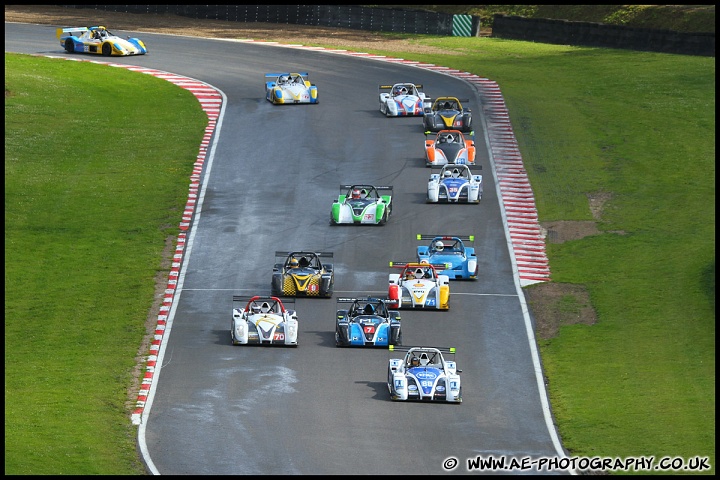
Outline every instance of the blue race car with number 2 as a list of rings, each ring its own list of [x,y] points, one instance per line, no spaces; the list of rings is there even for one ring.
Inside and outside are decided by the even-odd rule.
[[[417,234],[417,240],[430,240],[430,245],[417,246],[417,258],[420,263],[440,264],[445,265],[445,269],[438,269],[440,274],[441,273],[451,279],[465,279],[476,280],[478,273],[478,265],[477,258],[474,247],[466,246],[464,242],[474,242],[474,236],[453,236],[429,235]]]

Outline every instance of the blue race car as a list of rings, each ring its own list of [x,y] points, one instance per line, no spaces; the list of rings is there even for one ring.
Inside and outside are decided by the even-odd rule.
[[[442,264],[446,265],[444,270],[438,269],[441,274],[446,275],[451,279],[465,279],[476,280],[478,273],[478,265],[477,258],[474,247],[466,246],[464,242],[474,242],[474,236],[452,236],[430,235],[417,234],[417,240],[431,240],[430,246],[417,246],[417,258],[419,263]]]
[[[432,347],[404,347],[396,348],[392,345],[388,347],[391,352],[406,352],[404,358],[389,358],[387,384],[390,395],[391,401],[413,401],[462,403],[462,394],[460,374],[463,370],[458,369],[454,356],[456,352],[456,348]],[[453,360],[446,359],[444,355],[453,354]]]
[[[354,346],[377,346],[402,345],[401,318],[398,311],[388,310],[385,299],[370,297],[364,298],[338,298],[337,303],[352,304],[348,307],[337,310],[335,339],[337,347]]]

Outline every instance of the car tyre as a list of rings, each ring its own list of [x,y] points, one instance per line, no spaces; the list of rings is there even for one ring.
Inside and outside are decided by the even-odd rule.
[[[105,56],[111,56],[112,48],[110,44],[108,43],[104,43],[102,46],[102,55]]]
[[[69,38],[65,40],[65,42],[64,47],[67,53],[74,53],[74,42]]]

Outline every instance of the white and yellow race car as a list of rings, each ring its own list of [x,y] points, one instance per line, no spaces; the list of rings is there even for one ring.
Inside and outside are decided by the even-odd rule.
[[[233,302],[243,302],[237,307],[233,308],[231,326],[231,341],[233,345],[246,345],[250,344],[290,346],[297,347],[298,343],[298,321],[296,311],[288,309],[279,298],[270,296],[233,296]],[[294,299],[286,301],[293,303]]]
[[[301,73],[265,73],[265,81],[266,99],[275,105],[288,104],[318,104],[318,91],[317,86],[311,83],[307,78],[309,74],[306,71]]]
[[[85,53],[96,54],[106,56],[121,56],[142,55],[146,54],[148,50],[143,41],[137,38],[129,37],[123,38],[112,33],[103,26],[95,26],[91,27],[80,27],[58,28],[56,34],[61,46],[65,49],[67,53]]]
[[[390,273],[389,278],[389,287],[387,304],[389,308],[402,309],[422,309],[449,310],[450,285],[448,275],[437,274],[441,270],[447,267],[443,264],[435,264],[415,262],[390,262],[390,267],[402,269],[400,273]]]

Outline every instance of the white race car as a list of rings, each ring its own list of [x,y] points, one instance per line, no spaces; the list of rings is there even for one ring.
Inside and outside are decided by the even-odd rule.
[[[266,99],[275,105],[284,104],[318,104],[318,87],[305,78],[309,75],[306,71],[302,73],[269,73],[265,74],[265,81]]]
[[[232,345],[244,345],[251,344],[288,346],[297,347],[298,343],[298,322],[296,312],[292,310],[287,310],[279,298],[271,296],[233,296],[233,302],[241,302],[245,305],[232,310],[231,336]],[[286,302],[293,303],[294,299],[286,300]]]
[[[427,97],[422,90],[423,86],[419,84],[407,83],[399,83],[392,85],[379,85],[379,91],[380,112],[388,117],[403,116],[420,116],[424,115],[426,104],[430,105],[430,97]]]
[[[389,278],[389,289],[387,303],[389,308],[402,309],[434,309],[447,311],[449,307],[450,286],[449,285],[449,276],[437,274],[438,271],[447,267],[443,264],[396,262],[390,262],[390,267],[402,269],[401,273],[390,273]]]
[[[455,348],[417,347],[400,347],[389,345],[390,351],[407,352],[404,359],[395,358],[389,360],[387,384],[391,399],[395,401],[406,401],[411,400],[420,401],[462,403],[461,380],[459,374],[461,370],[457,369],[456,361],[446,360],[442,353],[455,355]]]
[[[426,201],[429,203],[445,202],[450,203],[473,203],[478,204],[482,198],[483,188],[483,175],[473,174],[468,166],[463,164],[448,164],[443,166],[439,173],[431,173],[427,186],[427,196]],[[476,168],[481,169],[481,165]]]

